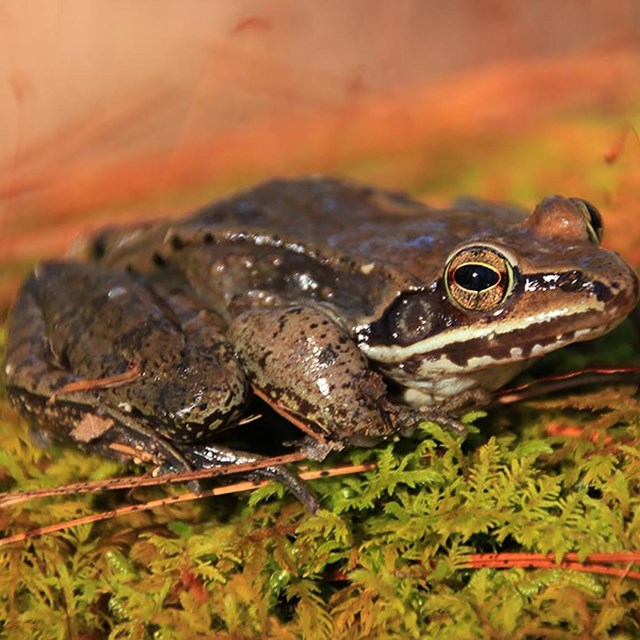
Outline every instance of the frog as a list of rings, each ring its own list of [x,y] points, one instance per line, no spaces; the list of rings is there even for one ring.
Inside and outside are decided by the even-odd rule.
[[[181,220],[159,221],[126,228],[108,228],[76,246],[66,260],[41,263],[26,281],[9,317],[4,373],[9,399],[50,438],[74,441],[89,450],[112,456],[116,444],[144,454],[166,471],[255,461],[259,456],[220,445],[220,433],[238,426],[252,396],[257,396],[294,422],[302,434],[295,447],[318,461],[332,451],[411,436],[422,421],[434,421],[463,435],[462,412],[489,404],[492,394],[537,359],[560,347],[601,336],[622,322],[639,301],[638,275],[619,255],[602,247],[603,219],[596,207],[584,199],[554,195],[544,199],[532,210],[467,198],[446,207],[432,207],[405,194],[334,177],[311,176],[273,179],[210,204]],[[260,472],[282,482],[313,511],[319,505],[293,472],[274,466]]]

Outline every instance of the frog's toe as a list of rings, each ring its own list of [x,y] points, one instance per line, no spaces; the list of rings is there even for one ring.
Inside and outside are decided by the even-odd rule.
[[[202,469],[228,465],[240,465],[265,460],[264,456],[236,450],[216,444],[206,444],[193,447],[186,455],[195,468]],[[315,495],[303,481],[294,473],[282,466],[273,465],[257,469],[247,474],[251,478],[275,480],[283,484],[305,507],[312,514],[318,510],[320,505]]]
[[[420,423],[428,422],[432,422],[436,423],[446,430],[456,435],[463,437],[468,434],[468,428],[466,424],[447,411],[434,407],[408,408],[410,407],[395,407],[396,419],[401,435],[407,437],[411,437]]]
[[[250,475],[260,477],[270,480],[276,480],[285,486],[304,506],[311,514],[315,514],[320,507],[318,500],[315,494],[300,477],[281,466],[273,466],[260,469]]]
[[[313,437],[307,436],[302,439],[284,442],[284,446],[292,447],[314,461],[321,462],[333,451],[339,451],[345,448],[344,443],[333,441],[320,441]]]
[[[449,415],[442,415],[435,412],[431,415],[427,414],[426,420],[430,420],[435,422],[448,431],[456,435],[463,437],[468,434],[468,426],[460,420]]]

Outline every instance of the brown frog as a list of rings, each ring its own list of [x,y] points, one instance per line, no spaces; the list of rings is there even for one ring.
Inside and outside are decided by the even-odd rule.
[[[237,423],[253,390],[294,418],[307,435],[301,448],[318,459],[332,449],[350,445],[367,445],[408,433],[422,420],[433,419],[461,431],[456,416],[464,409],[485,404],[496,390],[536,358],[565,345],[604,334],[624,319],[638,301],[638,278],[618,255],[601,248],[602,220],[596,209],[585,200],[553,196],[542,201],[530,215],[515,207],[496,206],[477,201],[459,201],[450,209],[431,208],[404,195],[326,177],[271,181],[208,206],[184,220],[105,232],[94,238],[74,257],[85,260],[43,263],[25,283],[10,318],[4,369],[9,398],[53,437],[75,440],[104,452],[123,442],[171,468],[198,467],[254,459],[210,442],[212,435]],[[280,478],[314,509],[313,500],[292,474],[274,466],[263,472]],[[78,389],[77,382],[121,377],[134,365],[139,374],[120,385]],[[87,417],[99,418],[98,426],[87,427]]]

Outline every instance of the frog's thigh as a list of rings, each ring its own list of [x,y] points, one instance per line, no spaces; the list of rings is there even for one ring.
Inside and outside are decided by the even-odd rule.
[[[141,380],[136,387],[121,387],[112,391],[114,399],[136,406],[137,395],[142,394],[151,407],[156,407],[155,428],[173,442],[200,442],[208,439],[218,430],[237,422],[243,413],[250,391],[246,377],[236,357],[232,346],[223,334],[215,328],[211,314],[202,311],[181,324],[185,343],[179,353],[172,354],[154,353],[142,358],[146,370],[155,373],[152,383],[143,388]]]
[[[177,468],[188,468],[188,464],[180,453],[153,432],[116,408],[105,405],[93,391],[75,391],[71,393],[62,393],[55,402],[51,401],[53,395],[59,392],[68,384],[83,381],[77,375],[62,366],[51,351],[47,334],[47,326],[39,301],[41,283],[35,272],[27,280],[20,291],[8,322],[4,368],[5,380],[9,398],[16,405],[49,435],[58,440],[72,439],[106,455],[117,455],[111,444],[117,442],[134,449],[139,448],[168,460]]]
[[[39,283],[36,275],[32,274],[22,287],[8,321],[4,370],[6,384],[8,391],[18,393],[24,391],[34,395],[47,398],[57,389],[76,379],[72,374],[51,362],[52,355],[48,347],[45,321],[37,297]]]
[[[380,376],[369,370],[367,361],[347,332],[336,324],[322,311],[312,307],[297,306],[284,308],[247,310],[232,322],[229,335],[244,366],[254,385],[278,406],[302,418],[320,438],[342,442],[356,441],[388,435],[391,430],[390,420],[383,407],[386,402],[386,388]]]

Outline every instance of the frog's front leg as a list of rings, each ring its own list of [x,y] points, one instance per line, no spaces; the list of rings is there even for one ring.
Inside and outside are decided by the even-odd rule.
[[[332,448],[339,448],[345,445],[370,445],[380,440],[400,433],[402,426],[396,421],[397,409],[388,400],[386,386],[381,376],[369,368],[367,360],[345,329],[336,324],[323,310],[309,306],[294,306],[285,308],[251,309],[240,314],[232,323],[228,334],[253,385],[276,406],[302,421],[300,427],[318,442],[318,457]]]

